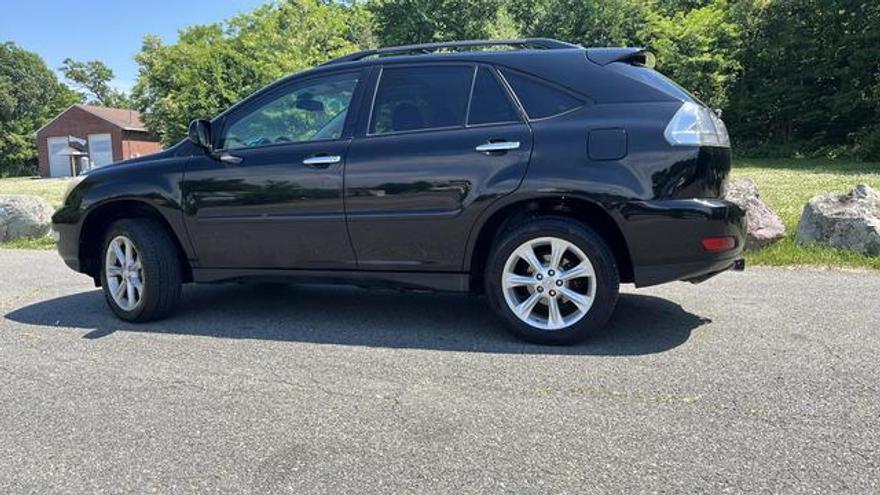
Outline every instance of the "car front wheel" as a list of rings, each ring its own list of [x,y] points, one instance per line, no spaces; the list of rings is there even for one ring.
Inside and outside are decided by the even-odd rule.
[[[486,292],[493,308],[517,335],[529,341],[545,344],[570,344],[581,340],[605,324],[613,311],[618,296],[619,275],[614,256],[602,238],[591,229],[573,220],[554,217],[540,217],[501,235],[491,253],[486,275]]]
[[[121,319],[134,322],[144,322],[160,319],[170,314],[179,300],[181,289],[181,267],[176,248],[166,230],[153,219],[124,219],[113,223],[108,229],[101,258],[101,281],[105,298],[112,311]]]

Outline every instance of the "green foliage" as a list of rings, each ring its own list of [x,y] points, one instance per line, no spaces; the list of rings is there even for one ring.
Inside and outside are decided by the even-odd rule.
[[[647,2],[639,0],[611,0],[600,2],[589,0],[511,0],[511,8],[525,35],[557,38],[587,46],[646,46],[657,55],[658,68],[713,107],[726,107],[729,103],[729,92],[742,68],[737,57],[740,45],[740,28],[730,16],[727,0],[703,1]]]
[[[530,37],[551,37],[588,46],[616,46],[640,44],[639,32],[644,28],[650,4],[639,0],[609,0],[605,1],[583,0],[511,0],[510,8],[514,18],[521,24],[523,34]]]
[[[114,89],[110,84],[114,76],[112,70],[99,60],[95,60],[84,62],[66,58],[63,62],[61,70],[67,80],[83,92],[82,97],[87,98],[89,104],[121,108],[130,108],[132,104],[129,98],[124,92]]]
[[[168,146],[185,136],[188,123],[192,118],[210,118],[261,87],[285,75],[312,67],[332,58],[373,45],[372,20],[368,11],[360,6],[320,0],[289,0],[265,5],[252,12],[235,17],[226,23],[190,27],[181,32],[178,42],[172,45],[164,45],[159,38],[150,36],[144,39],[142,51],[135,57],[141,68],[133,93],[139,109],[145,112],[146,126]]]
[[[279,0],[225,23],[193,27],[182,31],[178,43],[166,45],[148,36],[137,59],[142,69],[134,93],[141,110],[147,110],[147,125],[168,144],[184,135],[188,121],[195,117],[210,117],[269,82],[338,55],[376,45],[373,34],[384,45],[481,38],[552,37],[589,46],[646,46],[657,54],[658,68],[711,107],[723,109],[736,146],[754,155],[850,157],[880,160],[880,45],[880,3],[857,0],[369,0],[365,3],[322,0]]]
[[[738,140],[758,149],[767,145],[793,145],[805,155],[855,155],[864,159],[880,159],[876,124],[880,119],[880,3],[854,0],[807,0],[765,1],[752,0],[739,3],[734,11],[745,33],[741,59],[745,70],[733,93],[731,129]]]
[[[78,101],[78,95],[62,84],[36,54],[24,50],[9,42],[0,44],[0,176],[34,174],[36,170],[37,154],[35,140],[33,134],[36,130],[68,106]]]
[[[510,15],[505,6],[506,0],[375,0],[369,4],[369,9],[375,15],[376,30],[380,41],[384,46],[456,40],[515,37],[518,33]]]
[[[647,21],[639,33],[639,38],[655,52],[658,61],[657,69],[665,73],[712,108],[727,109],[730,105],[730,92],[742,69],[741,63],[738,57],[741,44],[741,34],[739,26],[730,16],[727,0],[716,0],[690,10],[666,14],[656,10],[647,12]]]

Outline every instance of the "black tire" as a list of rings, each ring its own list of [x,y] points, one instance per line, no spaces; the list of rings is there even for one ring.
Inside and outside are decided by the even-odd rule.
[[[485,290],[491,306],[514,334],[527,341],[540,344],[565,345],[581,341],[605,325],[613,312],[619,293],[619,272],[615,258],[604,239],[589,227],[569,218],[547,216],[534,218],[519,226],[500,233],[496,239],[488,259],[485,276]],[[593,266],[596,278],[595,293],[592,305],[581,319],[561,329],[549,330],[539,328],[523,321],[512,311],[505,300],[502,282],[505,264],[513,252],[524,243],[542,237],[557,237],[574,244],[586,255]]]
[[[180,298],[182,281],[181,266],[176,247],[165,228],[155,220],[144,218],[121,219],[110,225],[106,232],[101,251],[98,255],[98,261],[101,268],[101,283],[107,303],[116,316],[127,321],[140,323],[162,319],[170,314],[175,308]],[[133,242],[139,255],[143,271],[143,290],[139,303],[132,310],[127,310],[117,304],[110,292],[106,270],[106,254],[112,240],[119,236],[125,236]]]

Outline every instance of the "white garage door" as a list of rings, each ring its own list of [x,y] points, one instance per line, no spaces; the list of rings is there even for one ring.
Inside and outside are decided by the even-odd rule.
[[[68,154],[68,141],[66,137],[50,137],[48,140],[48,145],[50,172],[50,177],[65,177],[71,175],[70,164],[70,158]]]
[[[88,136],[88,145],[90,161],[92,167],[98,167],[107,165],[113,162],[113,156],[112,143],[110,134],[93,134]]]

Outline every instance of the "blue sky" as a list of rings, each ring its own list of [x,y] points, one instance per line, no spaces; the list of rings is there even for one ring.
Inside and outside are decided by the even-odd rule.
[[[176,41],[178,30],[190,25],[220,21],[262,5],[267,0],[150,0],[146,1],[124,0],[5,0],[0,17],[0,42],[12,41],[23,48],[39,54],[51,69],[57,71],[64,59],[70,57],[79,60],[100,59],[113,70],[116,77],[114,84],[118,89],[129,90],[137,76],[137,66],[132,57],[139,51],[144,34],[157,34],[169,43]]]

